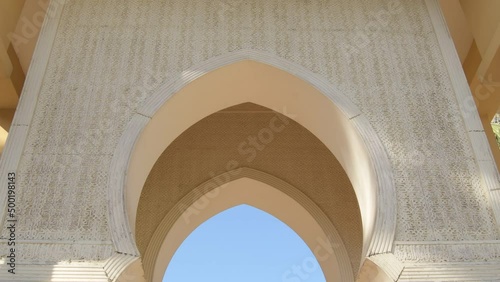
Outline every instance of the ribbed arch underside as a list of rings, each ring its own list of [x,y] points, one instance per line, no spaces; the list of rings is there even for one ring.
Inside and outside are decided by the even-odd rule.
[[[181,199],[202,183],[220,174],[238,167],[252,168],[272,175],[296,187],[316,204],[334,225],[347,249],[352,268],[355,274],[360,265],[363,244],[362,237],[363,233],[359,208],[353,188],[343,168],[326,146],[319,141],[313,134],[292,119],[269,109],[250,103],[244,103],[215,113],[203,119],[181,134],[163,153],[153,167],[142,191],[137,214],[136,227],[136,239],[139,250],[144,257],[152,237],[162,220]],[[198,215],[197,211],[190,216]]]

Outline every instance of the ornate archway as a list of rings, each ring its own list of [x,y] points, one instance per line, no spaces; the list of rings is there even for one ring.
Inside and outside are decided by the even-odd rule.
[[[342,165],[354,188],[360,206],[363,228],[363,256],[391,253],[396,223],[396,208],[395,191],[391,173],[392,169],[382,144],[366,118],[347,98],[341,95],[326,81],[305,69],[274,56],[248,50],[232,53],[212,59],[197,67],[186,71],[177,79],[161,88],[139,109],[130,122],[115,151],[110,173],[109,192],[110,209],[109,216],[114,246],[119,253],[139,256],[134,239],[136,212],[140,194],[149,172],[160,155],[175,138],[196,122],[216,111],[241,103],[250,102],[273,109],[281,109],[298,114],[296,121],[306,128],[325,144]]]

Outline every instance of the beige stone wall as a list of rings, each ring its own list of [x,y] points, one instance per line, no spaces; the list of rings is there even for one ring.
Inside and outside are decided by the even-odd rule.
[[[259,50],[301,65],[328,80],[353,102],[370,121],[390,156],[397,188],[398,216],[395,250],[401,261],[438,262],[497,261],[500,256],[499,233],[488,192],[482,185],[476,158],[455,93],[454,76],[450,72],[424,1],[373,0],[291,1],[286,0],[222,1],[174,0],[168,1],[68,0],[64,7],[29,129],[27,139],[18,168],[19,239],[40,241],[36,244],[20,244],[21,260],[28,263],[105,259],[113,254],[107,218],[107,174],[114,149],[134,110],[157,88],[185,70],[212,57],[243,49]],[[477,247],[477,240],[489,242],[487,247]],[[434,241],[450,241],[449,245],[439,246]],[[0,254],[5,255],[6,246],[1,243]]]

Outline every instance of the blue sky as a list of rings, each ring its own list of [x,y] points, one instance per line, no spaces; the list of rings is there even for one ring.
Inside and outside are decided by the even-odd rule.
[[[192,233],[186,239],[176,252],[166,272],[163,282],[303,282],[322,282],[326,281],[317,261],[311,251],[300,237],[288,226],[273,216],[260,210],[247,205],[240,205],[218,214],[201,225]]]

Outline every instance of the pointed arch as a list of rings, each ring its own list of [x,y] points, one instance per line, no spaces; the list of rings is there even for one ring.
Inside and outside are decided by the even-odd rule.
[[[273,55],[253,50],[242,50],[213,58],[182,73],[176,78],[165,84],[140,107],[129,123],[115,150],[109,174],[109,220],[112,237],[117,252],[139,256],[133,237],[137,205],[142,188],[150,170],[159,156],[171,142],[185,130],[201,119],[224,108],[249,101],[281,112],[297,114],[295,120],[310,131],[328,147],[342,165],[353,185],[360,206],[363,224],[363,256],[392,252],[396,221],[396,198],[391,166],[385,148],[367,119],[349,99],[341,94],[326,80],[300,66]]]
[[[246,204],[267,212],[282,221],[295,231],[304,241],[315,255],[322,269],[327,281],[354,281],[354,276],[349,257],[343,241],[335,228],[328,218],[314,202],[296,188],[280,179],[260,171],[244,167],[219,175],[195,188],[178,202],[163,219],[157,228],[143,258],[143,264],[146,277],[152,281],[161,281],[165,271],[173,256],[186,237],[205,221],[223,211],[242,204]],[[208,202],[203,212],[198,214],[199,205]],[[221,183],[216,188],[213,183]],[[219,182],[225,178],[228,182]],[[197,210],[195,215],[191,210]],[[207,190],[206,186],[212,188]]]

